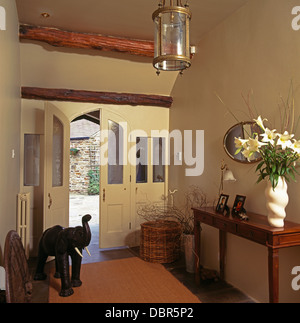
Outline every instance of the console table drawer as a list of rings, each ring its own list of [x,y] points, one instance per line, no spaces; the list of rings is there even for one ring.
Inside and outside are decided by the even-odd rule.
[[[291,234],[280,236],[279,235],[278,241],[280,245],[291,245],[298,244],[298,243],[300,239],[300,235],[299,233],[297,234]]]
[[[224,220],[219,219],[215,219],[214,224],[215,227],[221,230],[232,233],[236,233],[236,224],[228,222]]]
[[[237,229],[237,234],[245,238],[261,244],[266,244],[267,240],[267,234],[264,232],[250,229],[242,225],[239,225]]]
[[[197,217],[198,220],[202,223],[210,225],[213,225],[213,218],[211,216],[204,214],[198,214]]]

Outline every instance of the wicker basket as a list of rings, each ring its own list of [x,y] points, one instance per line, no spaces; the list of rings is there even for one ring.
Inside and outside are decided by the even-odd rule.
[[[180,257],[181,234],[182,233],[181,226],[178,222],[172,221],[168,221],[160,220],[156,221],[148,222],[141,224],[141,233],[140,252],[140,256],[143,260],[154,263],[170,263],[175,261]]]

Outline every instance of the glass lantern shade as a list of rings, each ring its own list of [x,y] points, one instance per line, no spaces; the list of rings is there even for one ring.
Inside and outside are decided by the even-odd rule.
[[[191,63],[190,52],[189,29],[189,23],[192,16],[188,7],[172,6],[168,7],[164,7],[157,10],[153,13],[153,20],[155,24],[155,42],[153,66],[158,70],[169,71],[174,71],[183,70],[190,67]]]

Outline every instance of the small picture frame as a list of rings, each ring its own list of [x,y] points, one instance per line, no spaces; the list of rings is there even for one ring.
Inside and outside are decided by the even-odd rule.
[[[229,197],[229,195],[221,194],[219,198],[218,203],[216,208],[216,212],[219,213],[223,214],[224,212],[227,208],[227,204]]]
[[[243,212],[245,212],[244,205],[245,204],[246,196],[238,195],[236,195],[236,196],[232,210],[232,215],[234,216],[238,216]]]

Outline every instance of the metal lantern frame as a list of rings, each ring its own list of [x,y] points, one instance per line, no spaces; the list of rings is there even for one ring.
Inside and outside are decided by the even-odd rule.
[[[188,4],[182,5],[181,0],[176,1],[177,5],[174,5],[175,0],[170,0],[170,5],[166,7],[166,1],[164,0],[159,3],[159,8],[153,13],[152,18],[156,25],[155,50],[155,56],[153,61],[153,65],[157,70],[158,75],[160,70],[167,71],[176,71],[180,70],[181,72],[191,66],[190,45],[189,31],[190,27],[190,21],[192,16],[189,8]],[[182,36],[185,36],[181,39],[179,39],[180,43],[186,43],[182,46],[184,55],[165,52],[163,53],[164,48],[163,17],[167,17],[164,15],[170,15],[171,19],[177,17],[182,19],[181,24],[177,26],[183,31]],[[174,46],[177,44],[173,44]]]

